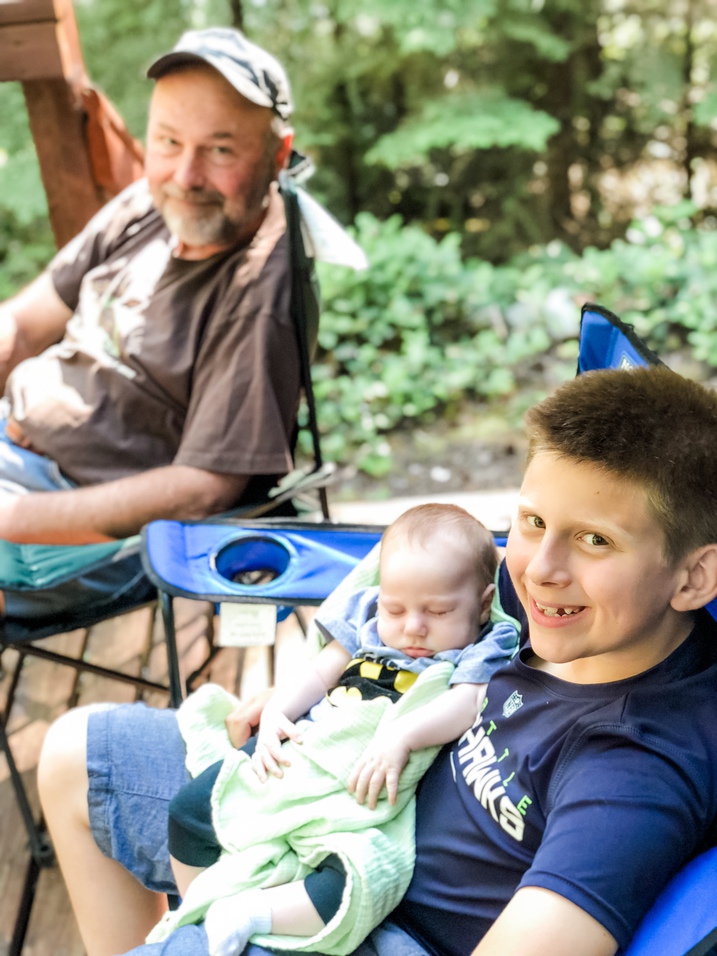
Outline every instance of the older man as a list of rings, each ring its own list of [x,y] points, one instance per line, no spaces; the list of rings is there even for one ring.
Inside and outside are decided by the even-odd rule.
[[[83,544],[125,537],[155,518],[201,518],[236,504],[291,468],[290,442],[300,393],[298,355],[289,315],[290,282],[283,205],[274,183],[289,154],[293,134],[287,123],[292,110],[289,82],[280,63],[237,31],[215,28],[185,34],[173,50],[156,61],[147,73],[155,82],[149,113],[145,178],[108,204],[29,287],[0,307],[0,376],[5,388],[5,419],[0,451],[0,537],[7,542]],[[34,593],[30,598],[6,592],[8,614],[38,616],[80,602],[102,601],[128,586],[142,587],[138,567],[86,580],[63,592]]]

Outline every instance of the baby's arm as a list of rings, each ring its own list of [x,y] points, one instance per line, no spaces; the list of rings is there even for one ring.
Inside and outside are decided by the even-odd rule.
[[[328,690],[334,687],[351,658],[348,652],[338,641],[333,640],[323,648],[310,664],[302,677],[285,683],[274,692],[267,702],[262,713],[257,738],[257,744],[252,761],[254,769],[262,781],[266,781],[268,772],[277,777],[282,776],[281,766],[291,763],[282,750],[281,743],[288,738],[300,743],[300,735],[294,721],[306,712],[326,694]]]
[[[390,805],[396,803],[399,777],[409,758],[410,752],[432,746],[440,746],[458,738],[474,724],[485,697],[487,684],[454,684],[448,691],[416,710],[400,718],[381,730],[380,738],[375,738],[359,759],[349,779],[348,788],[362,805],[367,798],[370,809],[375,808],[380,792],[385,784]]]

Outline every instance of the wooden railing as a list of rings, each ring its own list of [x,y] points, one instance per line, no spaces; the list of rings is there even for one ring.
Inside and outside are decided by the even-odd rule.
[[[121,118],[103,94],[92,86],[86,74],[74,12],[71,0],[0,0],[0,81],[19,81],[22,85],[48,203],[51,224],[58,247],[73,237],[106,201],[142,174],[142,146],[127,131]]]

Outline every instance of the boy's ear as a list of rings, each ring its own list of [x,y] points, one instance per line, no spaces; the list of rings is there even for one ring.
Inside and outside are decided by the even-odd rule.
[[[710,544],[697,549],[689,554],[684,560],[684,580],[674,595],[670,605],[677,611],[692,611],[704,606],[717,596],[717,544]]]
[[[484,624],[489,620],[492,600],[495,590],[495,584],[492,583],[487,586],[482,595],[481,600],[481,612],[480,623]]]

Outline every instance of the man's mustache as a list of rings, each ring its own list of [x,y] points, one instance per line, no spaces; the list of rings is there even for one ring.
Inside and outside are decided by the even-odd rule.
[[[218,204],[223,205],[224,201],[223,195],[217,191],[198,188],[193,188],[186,191],[174,183],[169,182],[162,185],[162,192],[166,197],[173,198],[198,204]]]

